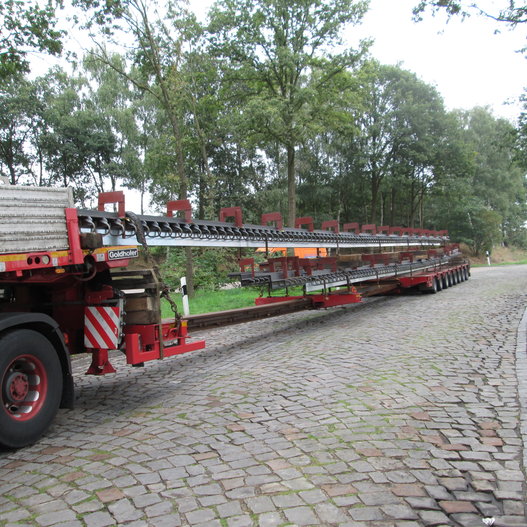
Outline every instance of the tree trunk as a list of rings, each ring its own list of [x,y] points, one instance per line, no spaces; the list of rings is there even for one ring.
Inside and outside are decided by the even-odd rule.
[[[170,118],[175,141],[177,172],[179,187],[179,199],[187,199],[188,193],[188,182],[186,177],[182,135],[178,117],[172,107],[170,112]],[[185,273],[187,282],[187,293],[191,299],[194,295],[193,264],[193,259],[192,252],[190,247],[185,247],[185,265],[186,269]]]
[[[295,147],[287,145],[287,171],[288,193],[288,227],[295,227],[296,213],[296,185],[295,162]]]
[[[390,213],[390,224],[391,226],[395,226],[395,212],[396,192],[396,187],[392,185],[391,194],[391,199],[390,208],[391,206]]]
[[[197,104],[196,99],[193,93],[191,93],[191,98],[194,122],[199,141],[203,167],[205,174],[204,188],[199,190],[203,190],[202,197],[204,202],[200,204],[203,213],[212,215],[214,211],[215,197],[215,179],[210,169],[207,147],[207,141],[199,120],[197,112]],[[203,176],[200,179],[200,186],[203,181]]]
[[[372,174],[371,200],[370,219],[370,223],[374,225],[375,221],[377,208],[378,197],[380,184],[380,178]]]

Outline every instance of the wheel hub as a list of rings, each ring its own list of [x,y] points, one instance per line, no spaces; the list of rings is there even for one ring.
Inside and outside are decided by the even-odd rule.
[[[9,400],[14,403],[19,403],[25,400],[28,394],[29,390],[29,382],[28,377],[25,373],[19,372],[13,372],[8,378],[6,384],[6,395]]]

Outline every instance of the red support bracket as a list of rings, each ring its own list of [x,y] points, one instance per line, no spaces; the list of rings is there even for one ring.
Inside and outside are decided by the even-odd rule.
[[[401,236],[402,234],[403,228],[401,227],[390,227],[389,234],[391,235],[393,234]]]
[[[312,217],[302,217],[300,218],[296,218],[295,221],[295,228],[302,228],[302,226],[307,225],[307,229],[311,232],[315,231],[314,230],[314,221]]]
[[[250,266],[251,268],[251,275],[253,279],[255,276],[255,265],[254,258],[243,258],[238,260],[238,263],[240,267],[240,272],[243,273],[246,271],[246,266]]]
[[[299,257],[293,256],[290,257],[286,256],[281,257],[277,257],[269,259],[265,264],[260,264],[260,269],[267,267],[270,272],[277,272],[281,271],[283,278],[289,278],[289,270],[294,271],[294,276],[300,276],[300,261]]]
[[[70,263],[76,265],[84,263],[84,254],[81,247],[79,227],[77,209],[73,208],[66,208],[65,213],[69,246],[70,250],[69,253]]]
[[[123,191],[115,191],[111,192],[103,192],[99,194],[98,199],[98,211],[105,211],[105,204],[118,204],[118,214],[121,218],[125,217],[125,197]]]
[[[192,210],[190,202],[188,199],[184,199],[180,200],[176,200],[167,202],[167,217],[173,217],[173,213],[177,211],[184,211],[184,218],[186,222],[192,222]]]
[[[274,222],[275,227],[279,230],[283,230],[283,219],[281,213],[277,212],[272,212],[274,213],[268,213],[262,214],[261,219],[261,225],[268,225],[269,222]]]
[[[225,222],[226,218],[234,217],[234,221],[235,227],[240,227],[243,225],[242,216],[242,212],[241,207],[230,207],[226,208],[221,208],[220,211],[219,222]]]
[[[381,226],[377,228],[377,234],[384,234],[388,235],[390,232],[391,227],[389,226]]]
[[[367,225],[362,225],[362,227],[361,232],[364,233],[376,234],[377,233],[376,226],[375,224],[365,224]]]
[[[401,230],[401,234],[404,235],[411,236],[413,233],[414,229],[412,228],[402,228]]]
[[[441,230],[437,232],[438,237],[439,236],[446,237],[448,236],[448,230]]]
[[[339,233],[339,224],[337,220],[327,220],[329,221],[324,221],[321,226],[321,230],[333,230],[333,232],[338,233]]]
[[[350,232],[350,231],[356,234],[360,234],[360,228],[359,223],[355,222],[351,223],[347,223],[343,225],[342,230],[344,232]]]

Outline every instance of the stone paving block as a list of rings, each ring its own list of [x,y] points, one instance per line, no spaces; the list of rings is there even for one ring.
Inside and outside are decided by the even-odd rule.
[[[269,512],[275,512],[276,508],[271,499],[267,496],[257,496],[259,497],[245,499],[245,502],[248,508],[255,514],[259,514]]]
[[[161,516],[156,517],[148,519],[148,525],[154,527],[180,527],[182,524],[181,518],[179,514],[169,514],[171,515]],[[144,522],[137,526],[138,527],[144,527]]]
[[[242,515],[243,513],[241,506],[239,501],[229,501],[225,503],[218,506],[217,509],[220,518],[229,518],[227,517]]]
[[[425,526],[449,525],[449,520],[447,516],[443,513],[439,511],[425,510],[419,510],[418,514],[421,520]]]
[[[398,484],[392,486],[392,491],[396,496],[407,497],[411,497],[426,496],[426,492],[422,484]]]
[[[100,511],[85,515],[82,519],[86,524],[87,527],[105,527],[115,525],[115,520],[108,512],[104,511]]]
[[[33,515],[27,510],[22,508],[17,508],[7,512],[3,512],[0,516],[0,521],[8,523],[13,522],[19,522],[27,519]]]
[[[214,505],[218,505],[226,502],[227,498],[222,494],[221,494],[216,495],[199,497],[198,500],[200,504],[204,507],[209,507]]]
[[[387,490],[383,491],[362,493],[359,493],[358,496],[363,503],[368,506],[377,506],[398,503],[399,499],[391,492]]]
[[[439,505],[437,504],[436,500],[428,497],[406,497],[406,501],[414,510],[423,509],[439,509]]]
[[[215,517],[215,514],[213,510],[209,508],[204,509],[198,509],[185,513],[186,518],[190,525],[193,525],[212,521]]]
[[[398,520],[413,520],[418,518],[417,514],[412,508],[408,506],[403,504],[396,503],[394,504],[389,504],[381,506],[381,510],[387,517],[392,518]]]
[[[124,498],[108,505],[108,510],[116,520],[117,524],[122,524],[126,522],[131,522],[140,519],[143,515],[141,511],[135,508],[129,500]]]
[[[252,518],[248,515],[239,515],[241,516],[237,516],[229,518],[228,517],[227,523],[228,527],[252,527],[253,523]]]
[[[143,510],[148,518],[152,518],[158,516],[163,516],[171,514],[173,511],[173,504],[167,501],[164,501],[147,507]]]
[[[358,522],[369,522],[377,520],[381,520],[385,517],[380,508],[374,507],[351,507],[348,512],[352,519]]]
[[[286,518],[291,522],[299,526],[314,525],[320,525],[320,522],[314,513],[309,507],[305,506],[300,506],[302,507],[284,508],[283,512]]]
[[[302,506],[306,504],[297,494],[291,493],[293,494],[284,494],[272,496],[271,498],[276,507],[280,509],[290,508],[298,506]]]

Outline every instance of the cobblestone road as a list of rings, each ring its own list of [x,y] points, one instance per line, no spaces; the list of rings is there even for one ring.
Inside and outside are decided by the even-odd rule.
[[[207,350],[131,369],[117,359],[118,374],[97,378],[83,376],[86,360],[75,360],[77,399],[75,411],[63,410],[42,442],[17,452],[0,452],[0,525],[75,526],[102,527],[111,525],[232,527],[296,525],[359,526],[366,527],[483,526],[483,516],[495,516],[495,526],[527,526],[520,403],[527,405],[527,367],[524,311],[527,304],[527,266],[474,270],[472,279],[435,295],[378,298],[365,304],[324,312],[308,312],[207,332]]]

